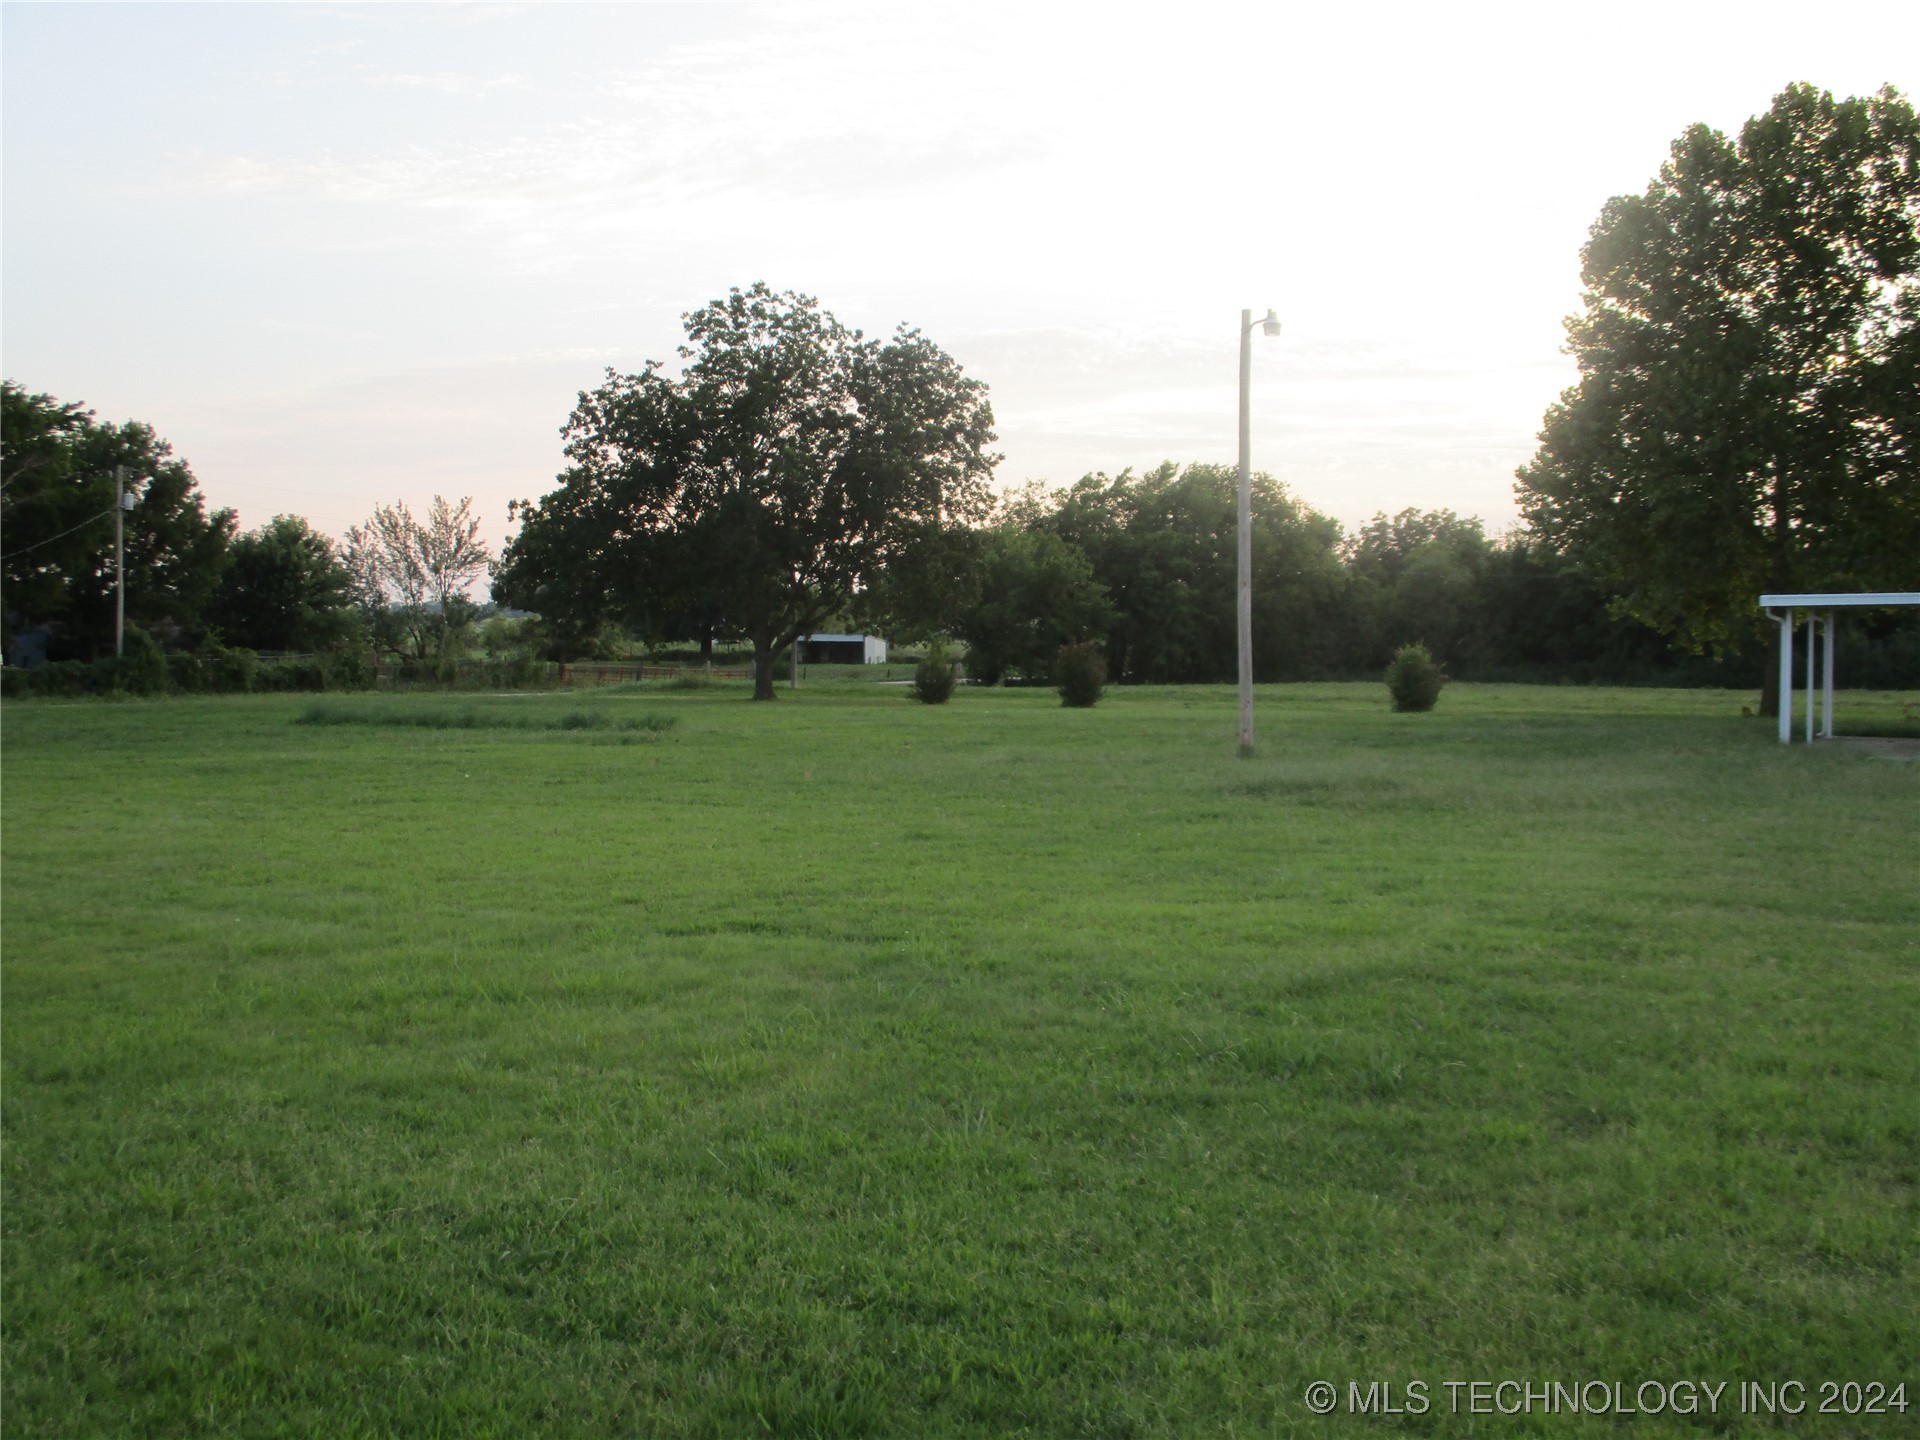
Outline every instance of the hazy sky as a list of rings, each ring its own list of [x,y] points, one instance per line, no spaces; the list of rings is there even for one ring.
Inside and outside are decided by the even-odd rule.
[[[336,535],[383,500],[474,495],[497,544],[508,498],[543,494],[560,464],[558,432],[581,388],[674,350],[682,312],[753,279],[807,292],[869,334],[913,322],[991,387],[1007,483],[1233,456],[1238,311],[1276,306],[1286,333],[1255,344],[1254,463],[1350,526],[1383,509],[1447,507],[1509,524],[1513,467],[1530,454],[1543,409],[1571,379],[1560,322],[1578,303],[1578,246],[1608,195],[1642,189],[1688,123],[1734,129],[1795,80],[1847,94],[1920,86],[1920,5],[1686,5],[960,5],[401,6],[4,4],[0,363],[22,386],[154,425],[248,528],[287,510]]]

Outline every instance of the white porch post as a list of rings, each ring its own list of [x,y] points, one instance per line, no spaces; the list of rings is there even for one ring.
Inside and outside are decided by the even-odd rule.
[[[1816,614],[1810,610],[1807,617],[1806,696],[1805,739],[1810,744],[1814,737],[1816,702],[1815,657]]]
[[[1823,662],[1823,712],[1821,733],[1824,738],[1833,738],[1833,717],[1835,612],[1830,610],[1826,612],[1823,629],[1824,639]]]
[[[1792,610],[1788,608],[1781,611],[1780,622],[1781,629],[1778,686],[1778,738],[1781,743],[1791,743],[1792,695],[1793,671],[1792,667],[1794,626]]]

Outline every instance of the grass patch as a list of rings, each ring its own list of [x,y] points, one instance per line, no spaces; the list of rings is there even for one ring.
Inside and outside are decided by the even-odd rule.
[[[1432,715],[1392,715],[1379,685],[1262,687],[1257,757],[1235,757],[1232,689],[1111,690],[1095,711],[1064,710],[1050,691],[961,688],[944,707],[849,683],[751,705],[737,691],[605,698],[678,720],[644,747],[529,743],[511,727],[375,721],[301,725],[294,697],[8,707],[0,853],[7,896],[0,1044],[7,1422],[21,1434],[1185,1436],[1621,1432],[1616,1416],[1451,1416],[1442,1381],[1906,1381],[1920,1352],[1920,770],[1839,747],[1782,747],[1734,694],[1452,685]],[[1428,1381],[1435,1415],[1318,1418],[1302,1403],[1308,1381]],[[1727,1412],[1637,1417],[1635,1436],[1772,1433],[1777,1421]],[[1913,1414],[1796,1418],[1795,1434],[1913,1434]],[[551,722],[601,697],[526,697],[474,705]],[[458,712],[441,699],[342,698],[362,714]]]
[[[644,732],[657,734],[673,727],[677,717],[649,714],[636,715],[616,714],[605,708],[577,708],[555,711],[524,706],[488,708],[473,704],[388,703],[376,704],[311,702],[295,718],[295,724],[327,726],[381,726],[441,730],[499,729],[503,730]]]

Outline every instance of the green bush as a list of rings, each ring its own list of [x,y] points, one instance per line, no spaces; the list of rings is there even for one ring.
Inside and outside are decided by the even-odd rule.
[[[207,678],[208,688],[220,693],[245,693],[253,689],[259,664],[253,651],[241,648],[230,648],[214,642],[203,646],[199,657]]]
[[[489,689],[522,689],[541,683],[547,677],[547,663],[535,652],[528,651],[486,661],[480,668],[480,678]]]
[[[198,693],[208,689],[208,679],[205,668],[199,656],[189,651],[176,650],[167,652],[166,658],[170,688],[179,693]]]
[[[1064,705],[1080,708],[1091,708],[1101,697],[1107,677],[1106,663],[1102,647],[1095,640],[1061,646],[1057,654],[1054,667],[1054,680]]]
[[[1386,680],[1392,697],[1392,709],[1397,712],[1426,712],[1432,709],[1447,678],[1424,646],[1418,643],[1400,647],[1387,670]]]
[[[256,673],[255,688],[266,691],[309,692],[329,689],[327,667],[321,659],[314,657],[283,659],[261,665]]]
[[[28,671],[14,666],[0,666],[0,697],[14,698],[28,694]]]
[[[370,689],[375,684],[375,673],[366,651],[356,648],[332,652],[322,657],[327,689]]]
[[[135,695],[152,695],[165,693],[169,686],[169,666],[166,653],[155,639],[144,630],[135,626],[127,626],[123,637],[121,654],[117,659],[100,662],[103,674],[108,680],[107,688]]]
[[[925,704],[944,704],[949,700],[955,687],[955,678],[952,658],[945,643],[936,641],[915,667],[911,690],[913,697]]]
[[[68,660],[47,663],[28,672],[28,688],[31,694],[70,697],[87,693],[91,687],[93,669],[86,661]]]

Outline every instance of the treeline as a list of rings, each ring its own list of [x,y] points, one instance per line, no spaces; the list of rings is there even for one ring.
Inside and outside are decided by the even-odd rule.
[[[1422,642],[1455,679],[1490,681],[1746,687],[1759,684],[1767,650],[1757,624],[1747,642],[1717,655],[1687,654],[1641,623],[1615,615],[1608,587],[1524,530],[1489,536],[1481,520],[1442,510],[1380,515],[1350,535],[1263,475],[1251,486],[1255,676],[1262,682],[1378,676],[1401,645]],[[973,533],[949,571],[950,629],[969,647],[969,667],[978,678],[1044,677],[1060,645],[1091,638],[1104,642],[1110,674],[1122,683],[1225,682],[1235,678],[1236,476],[1228,466],[1166,464],[1145,474],[1090,475],[1065,491],[1032,487],[1008,500],[997,523]],[[1872,689],[1920,686],[1920,628],[1910,613],[1858,617],[1842,629],[1838,659],[1845,684]],[[884,583],[869,598],[859,618],[907,631],[933,629],[939,605],[893,594]]]
[[[597,590],[569,607],[555,587],[518,582],[512,565],[494,570],[468,503],[436,499],[422,518],[402,504],[382,506],[338,543],[290,514],[240,534],[231,511],[207,509],[188,466],[145,424],[102,425],[86,410],[6,384],[0,438],[0,600],[9,694],[349,688],[372,683],[382,664],[413,681],[455,676],[482,654],[487,682],[519,684],[542,662],[608,657],[685,642],[710,650],[745,638],[714,609],[648,615],[618,610]],[[1227,682],[1235,678],[1235,474],[1227,466],[1166,464],[1144,474],[1090,475],[1064,491],[1031,486],[999,501],[983,523],[946,525],[856,595],[849,610],[817,628],[862,627],[910,644],[951,637],[965,646],[967,671],[979,681],[1048,680],[1061,646],[1096,640],[1117,683]],[[1490,536],[1481,521],[1442,510],[1380,515],[1351,535],[1264,475],[1253,482],[1254,656],[1258,681],[1378,677],[1399,646],[1422,642],[1456,680],[1755,687],[1766,664],[1760,629],[1720,655],[1687,655],[1644,624],[1615,615],[1610,588],[1525,529]],[[1841,630],[1840,679],[1859,688],[1920,688],[1920,618],[1911,612],[1851,617]],[[116,465],[126,474],[127,654],[114,658],[113,509]],[[496,600],[542,613],[492,618],[467,595],[471,582],[492,571]]]
[[[58,693],[340,688],[368,682],[383,659],[417,675],[455,664],[472,646],[482,611],[466,591],[491,563],[469,500],[436,499],[418,518],[402,503],[378,507],[339,544],[295,515],[283,515],[242,534],[230,509],[208,510],[189,467],[147,424],[100,424],[89,410],[6,382],[0,388],[0,614],[10,690]],[[116,507],[124,529],[126,653],[115,654],[117,582],[113,542]]]

